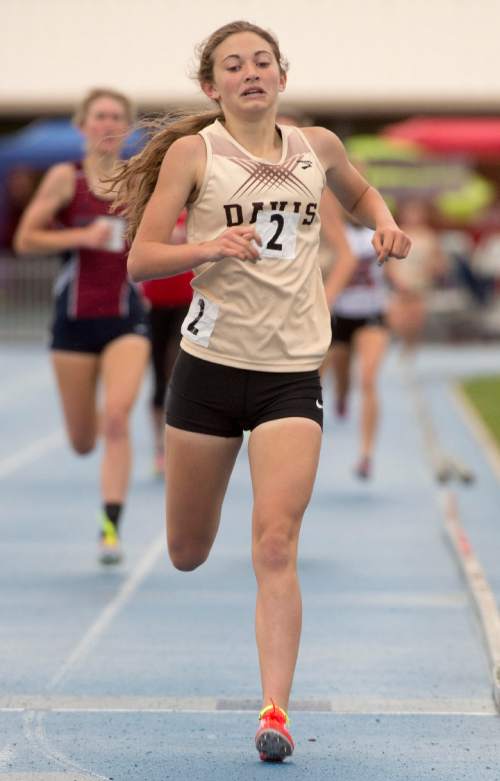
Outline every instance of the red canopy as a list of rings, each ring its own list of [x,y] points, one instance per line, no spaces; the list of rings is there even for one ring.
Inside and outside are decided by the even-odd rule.
[[[485,158],[500,157],[500,118],[479,117],[473,118],[432,117],[430,118],[415,118],[387,126],[383,131],[383,135],[396,139],[402,139],[415,142],[434,152],[447,153],[469,154],[478,157]]]

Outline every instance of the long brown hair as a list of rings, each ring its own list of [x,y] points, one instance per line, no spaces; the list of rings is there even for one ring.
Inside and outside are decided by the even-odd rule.
[[[78,105],[73,116],[73,124],[80,128],[84,123],[91,105],[94,101],[102,97],[110,98],[120,103],[124,109],[128,124],[132,124],[136,119],[134,107],[131,100],[124,94],[114,89],[103,87],[97,87],[88,92]]]
[[[120,211],[127,220],[127,239],[131,243],[134,237],[147,203],[155,187],[162,161],[167,151],[174,141],[188,135],[195,135],[215,120],[224,118],[222,110],[218,107],[214,110],[195,113],[181,113],[169,114],[161,119],[144,121],[140,124],[151,136],[141,152],[128,160],[120,163],[116,174],[111,181],[116,194],[114,208]],[[245,21],[237,21],[225,25],[218,29],[197,48],[199,63],[195,77],[200,85],[213,81],[213,55],[216,48],[230,35],[245,32],[254,33],[269,43],[283,76],[287,72],[288,64],[280,51],[278,42],[272,33],[258,26]]]

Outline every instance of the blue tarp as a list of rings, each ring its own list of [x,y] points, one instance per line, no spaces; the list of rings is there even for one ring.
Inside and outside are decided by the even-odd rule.
[[[82,159],[84,147],[83,136],[67,118],[36,120],[20,130],[0,139],[0,176],[12,168],[19,166],[27,166],[37,169],[44,169],[58,162]],[[123,151],[123,156],[127,157],[135,153],[141,146],[143,135],[140,131],[135,131],[128,138]]]

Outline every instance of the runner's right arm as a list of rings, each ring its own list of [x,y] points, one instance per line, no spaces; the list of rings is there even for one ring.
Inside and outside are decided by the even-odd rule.
[[[74,192],[75,182],[74,168],[71,164],[62,163],[52,167],[46,174],[32,200],[23,214],[14,237],[14,250],[20,254],[48,254],[57,253],[77,247],[98,248],[104,247],[110,236],[110,227],[96,220],[88,226],[77,228],[49,228],[50,224],[59,211],[70,202]]]
[[[215,261],[230,257],[246,260],[257,260],[259,253],[253,242],[261,243],[253,226],[243,225],[226,229],[214,240],[193,244],[168,244],[179,215],[184,207],[195,198],[203,179],[206,162],[205,144],[200,136],[186,136],[174,142],[165,154],[155,188],[147,204],[129,253],[128,268],[131,278],[135,281],[166,277],[184,272],[209,261]]]

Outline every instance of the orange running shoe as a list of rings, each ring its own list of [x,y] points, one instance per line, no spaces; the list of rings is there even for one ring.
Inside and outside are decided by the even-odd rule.
[[[260,724],[255,739],[255,744],[262,761],[273,762],[280,762],[293,753],[294,747],[294,742],[287,728],[289,721],[287,713],[281,708],[277,706],[273,703],[263,708],[259,715]]]

